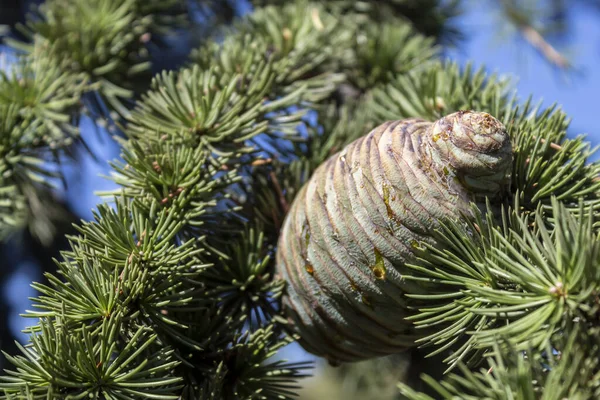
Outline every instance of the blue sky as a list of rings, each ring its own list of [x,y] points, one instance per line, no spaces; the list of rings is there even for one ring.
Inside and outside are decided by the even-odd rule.
[[[566,50],[576,67],[576,72],[571,74],[560,73],[551,67],[533,50],[523,42],[512,38],[498,38],[497,19],[483,7],[470,7],[468,12],[457,20],[457,24],[465,33],[466,39],[458,49],[447,51],[448,57],[462,64],[472,59],[476,65],[485,65],[488,70],[513,77],[520,98],[524,99],[531,94],[534,99],[543,99],[545,106],[557,102],[573,119],[570,135],[585,133],[593,144],[600,144],[600,130],[597,126],[596,117],[600,112],[597,100],[600,96],[600,13],[587,7],[579,2],[575,2],[570,10],[571,32]],[[109,166],[103,160],[114,159],[118,154],[118,148],[108,137],[106,132],[93,133],[91,121],[84,119],[81,126],[90,147],[95,149],[99,163],[88,157],[70,176],[78,180],[69,187],[67,195],[75,209],[83,219],[91,219],[91,211],[100,200],[93,192],[115,188],[113,183],[98,176],[109,173]],[[22,264],[2,293],[20,313],[31,306],[27,297],[35,294],[30,287],[31,273],[36,267],[30,264]],[[309,358],[295,345],[291,345],[283,355],[287,359]],[[10,324],[13,330],[20,330],[31,322],[15,314]]]

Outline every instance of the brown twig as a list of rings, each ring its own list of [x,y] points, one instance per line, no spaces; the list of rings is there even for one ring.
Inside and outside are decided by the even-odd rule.
[[[556,143],[552,142],[551,141],[549,147],[555,150],[560,151],[563,149],[562,146]],[[542,138],[540,140],[541,143],[545,144],[547,141],[546,139]],[[526,165],[527,164],[530,162],[530,158],[528,157],[525,161]],[[537,139],[536,135],[532,137],[535,139]]]
[[[523,38],[531,45],[540,52],[542,56],[548,60],[552,64],[561,69],[565,70],[571,67],[570,62],[548,42],[546,40],[537,30],[530,25],[525,24],[516,25]]]
[[[255,166],[254,167],[268,164],[272,163],[272,159],[271,158],[268,158],[264,159],[258,159],[251,162],[251,166]]]
[[[319,9],[313,8],[311,14],[311,16],[313,24],[318,31],[322,31],[324,28],[323,22],[321,21],[319,13]]]
[[[549,146],[553,149],[559,151],[563,150],[562,149],[562,146],[556,143],[552,142],[551,142]],[[545,144],[547,141],[546,139],[542,138],[540,139],[541,143]],[[538,138],[534,136],[535,140],[536,139]]]
[[[289,210],[289,205],[284,195],[275,173],[271,170],[270,175],[271,179],[275,187],[275,189],[278,195],[280,204],[286,214]]]

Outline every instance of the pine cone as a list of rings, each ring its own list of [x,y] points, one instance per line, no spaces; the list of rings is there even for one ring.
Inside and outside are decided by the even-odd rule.
[[[317,169],[305,186],[300,190],[286,218],[278,244],[277,270],[288,283],[288,292],[283,304],[306,350],[335,362],[353,361],[391,354],[413,347],[415,336],[411,323],[404,319],[409,313],[405,293],[419,293],[418,288],[402,278],[404,265],[414,259],[415,248],[421,242],[433,243],[431,233],[443,218],[459,218],[470,213],[470,202],[496,196],[507,186],[512,162],[512,152],[510,140],[502,123],[487,113],[460,110],[433,123],[418,119],[386,122],[333,156]]]

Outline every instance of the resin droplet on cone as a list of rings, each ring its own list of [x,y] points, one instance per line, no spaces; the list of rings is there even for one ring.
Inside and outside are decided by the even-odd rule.
[[[508,183],[512,157],[510,140],[503,125],[488,113],[461,111],[432,122],[414,119],[384,123],[331,157],[319,167],[298,194],[283,225],[277,251],[277,270],[288,283],[284,306],[294,329],[301,337],[300,342],[306,350],[335,362],[354,361],[396,353],[414,346],[416,335],[410,323],[404,320],[408,313],[405,293],[422,293],[422,289],[402,279],[404,265],[413,259],[413,252],[419,241],[432,242],[430,235],[442,218],[459,218],[464,214],[469,215],[469,202],[497,195]]]

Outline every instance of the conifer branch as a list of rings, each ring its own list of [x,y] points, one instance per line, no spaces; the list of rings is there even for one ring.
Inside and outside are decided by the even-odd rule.
[[[16,44],[27,52],[11,72],[0,73],[0,235],[4,235],[25,224],[44,203],[32,203],[31,193],[48,188],[62,174],[45,161],[66,153],[79,136],[77,122],[90,93],[96,93],[123,116],[122,161],[113,161],[111,178],[120,189],[102,194],[113,205],[99,205],[93,221],[79,224],[47,284],[36,283],[33,309],[26,314],[38,322],[28,329],[32,342],[20,348],[22,355],[6,355],[13,366],[0,381],[6,398],[183,398],[188,399],[293,398],[310,364],[273,361],[273,355],[295,338],[285,335],[287,319],[279,304],[286,285],[276,274],[273,255],[288,206],[313,171],[327,158],[383,120],[416,117],[432,120],[460,109],[486,111],[502,121],[510,133],[514,151],[510,190],[488,204],[474,222],[445,221],[435,237],[440,246],[427,246],[403,276],[420,345],[445,356],[453,374],[439,382],[426,379],[441,396],[480,396],[529,395],[598,397],[598,364],[591,356],[598,348],[598,197],[600,164],[587,162],[593,151],[583,137],[567,138],[568,117],[556,107],[543,108],[510,95],[510,82],[468,67],[437,61],[435,40],[419,35],[401,15],[408,17],[415,1],[388,1],[380,11],[366,2],[327,1],[263,7],[220,32],[224,40],[211,39],[193,52],[185,68],[156,75],[147,91],[134,102],[133,94],[143,91],[151,42],[186,19],[179,1],[48,0],[32,14],[23,28],[33,42]],[[435,8],[429,16],[437,29],[452,15]],[[412,399],[428,398],[403,385],[401,391]],[[485,365],[483,373],[469,371],[473,365]]]

